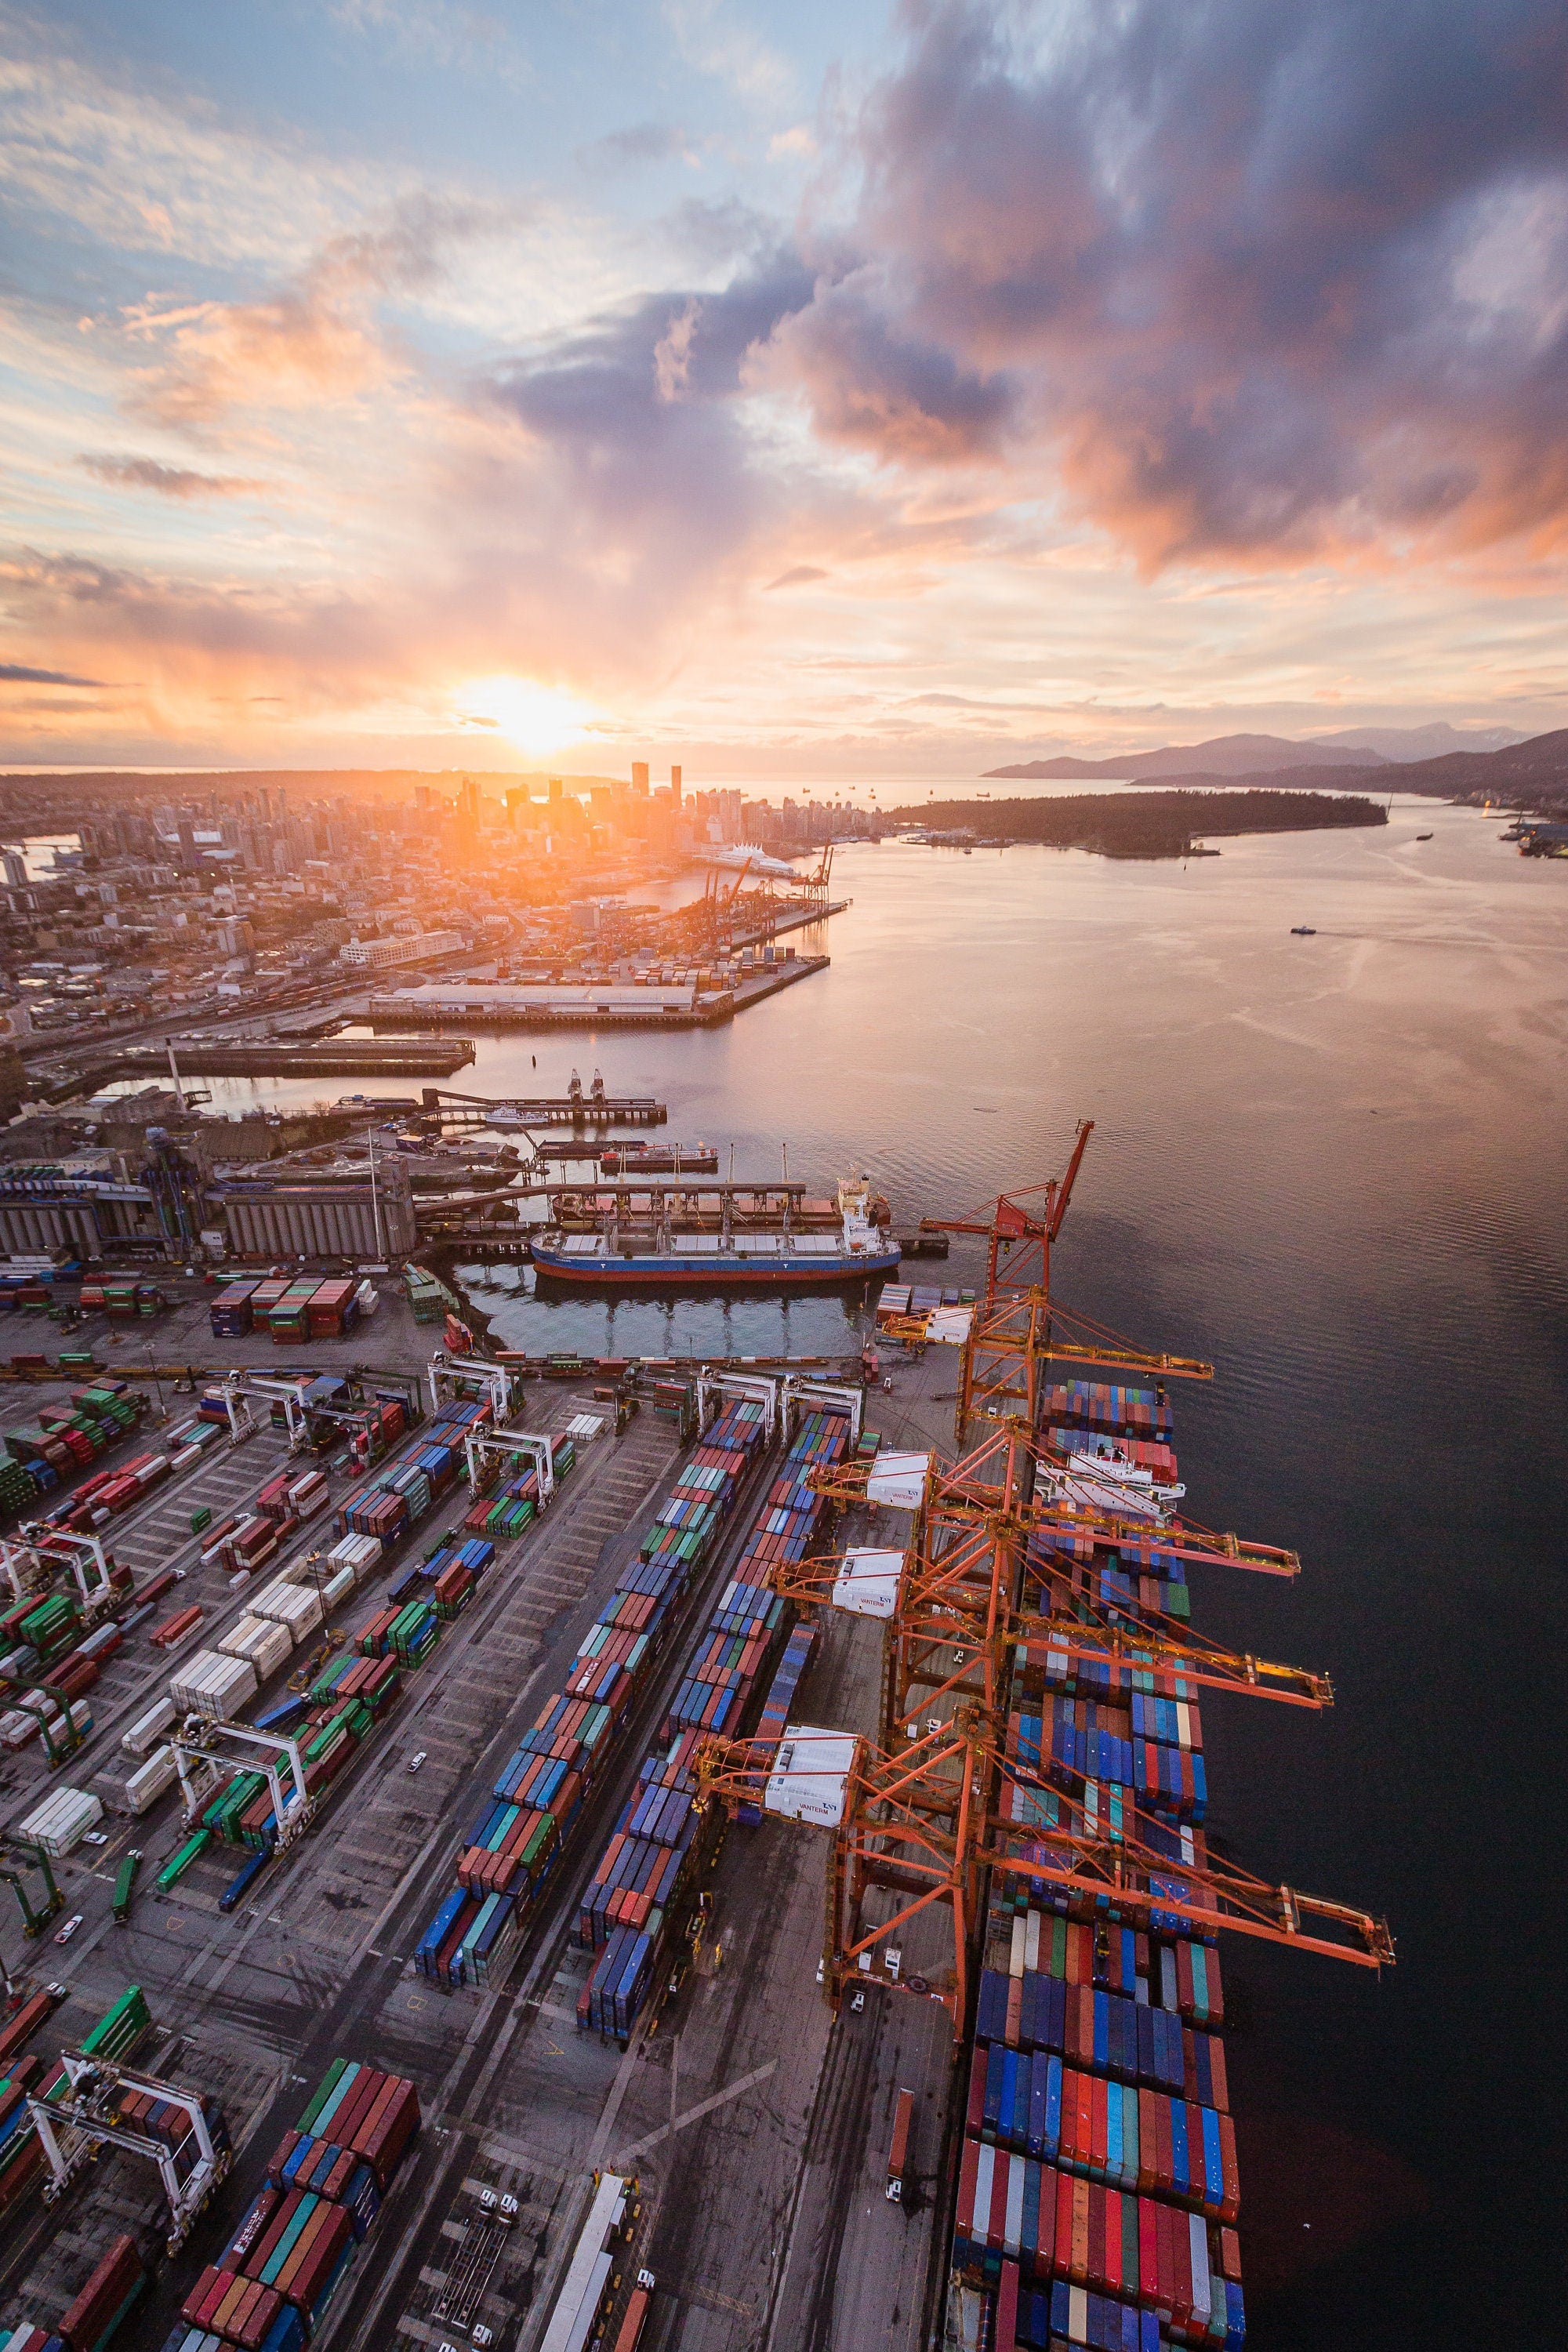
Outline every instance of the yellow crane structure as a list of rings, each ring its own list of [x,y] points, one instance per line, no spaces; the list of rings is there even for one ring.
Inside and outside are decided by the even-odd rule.
[[[1080,1126],[1066,1178],[1041,1187],[1037,1212],[1005,1195],[990,1224],[987,1293],[973,1321],[959,1397],[959,1426],[984,1424],[952,1465],[923,1457],[909,1538],[776,1568],[773,1588],[807,1612],[826,1604],[885,1620],[879,1729],[820,1768],[784,1759],[777,1742],[705,1740],[693,1759],[700,1790],[731,1806],[760,1804],[780,1772],[819,1769],[824,1784],[810,1817],[832,1822],[822,1982],[835,2007],[853,1981],[911,1982],[889,1958],[903,1927],[935,1907],[951,1914],[951,1964],[912,1985],[946,2001],[957,2038],[963,2032],[989,1873],[1040,1883],[1079,1911],[1240,1933],[1379,1969],[1394,1958],[1387,1926],[1364,1912],[1260,1879],[1212,1851],[1201,1828],[1173,1829],[1119,1790],[1089,1779],[1073,1797],[1009,1751],[1008,1727],[1025,1678],[1089,1685],[1112,1699],[1175,1689],[1234,1690],[1320,1710],[1333,1701],[1326,1676],[1226,1650],[1169,1617],[1130,1607],[1095,1562],[1110,1551],[1123,1574],[1155,1556],[1289,1578],[1300,1569],[1293,1552],[1202,1528],[1170,1510],[1146,1473],[1054,1453],[1040,1433],[1046,1365],[1054,1353],[1079,1355],[1076,1340],[1053,1340],[1048,1262],[1089,1132]],[[876,1461],[858,1460],[812,1474],[813,1487],[842,1510],[868,1506],[879,1477]],[[1090,1360],[1206,1379],[1210,1366],[1123,1349],[1109,1334]]]

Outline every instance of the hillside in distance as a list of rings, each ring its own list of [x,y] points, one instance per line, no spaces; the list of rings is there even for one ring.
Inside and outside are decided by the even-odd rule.
[[[1378,753],[1394,761],[1413,761],[1458,751],[1483,752],[1517,745],[1527,739],[1520,730],[1496,726],[1459,729],[1444,720],[1416,726],[1344,729],[1309,738],[1314,744],[1342,746],[1369,753]]]
[[[1478,805],[1485,802],[1521,806],[1535,814],[1568,814],[1568,729],[1562,729],[1490,751],[1457,751],[1417,762],[1387,763],[1335,772],[1334,789],[1358,789],[1381,795],[1394,791],[1424,794]],[[1272,788],[1293,790],[1321,788],[1324,781],[1321,771],[1304,765],[1270,773]]]
[[[991,778],[1019,780],[1141,780],[1175,776],[1228,777],[1268,773],[1279,769],[1309,766],[1357,768],[1383,764],[1382,755],[1346,745],[1299,742],[1267,734],[1238,733],[1188,746],[1173,746],[1107,759],[1087,760],[1070,755],[999,767],[984,772]]]

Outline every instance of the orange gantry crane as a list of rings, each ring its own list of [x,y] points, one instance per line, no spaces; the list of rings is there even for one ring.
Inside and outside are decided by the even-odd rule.
[[[1163,1378],[1213,1379],[1213,1367],[1202,1361],[1140,1349],[1085,1318],[1052,1310],[1049,1254],[1062,1226],[1094,1122],[1079,1125],[1063,1177],[999,1196],[985,1219],[921,1218],[921,1231],[975,1235],[987,1241],[985,1287],[963,1352],[955,1415],[955,1441],[961,1449],[976,1417],[1018,1416],[1031,1430],[1040,1425],[1044,1373],[1051,1358],[1064,1358]]]
[[[1386,1925],[1367,1914],[1260,1879],[1211,1851],[1200,1827],[1173,1830],[1118,1790],[1090,1780],[1070,1796],[1009,1751],[1009,1719],[1029,1699],[1048,1716],[1051,1687],[1089,1685],[1108,1698],[1226,1688],[1318,1709],[1332,1703],[1327,1677],[1231,1652],[1125,1596],[1125,1579],[1162,1556],[1286,1577],[1300,1571],[1294,1553],[1205,1529],[1177,1516],[1147,1473],[1056,1454],[1040,1434],[1045,1365],[1053,1354],[1080,1356],[1071,1339],[1053,1343],[1048,1261],[1090,1130],[1080,1126],[1066,1178],[1043,1187],[1038,1213],[1005,1195],[984,1231],[990,1242],[986,1295],[973,1318],[960,1392],[959,1428],[984,1415],[987,1427],[951,1467],[925,1459],[909,1538],[894,1547],[870,1544],[774,1570],[774,1588],[805,1610],[827,1604],[885,1620],[879,1734],[786,1760],[775,1742],[706,1740],[693,1759],[701,1789],[731,1805],[763,1801],[769,1783],[816,1772],[822,1784],[806,1815],[833,1826],[822,1981],[834,2005],[866,1975],[943,1999],[963,2033],[989,1872],[1042,1883],[1082,1909],[1246,1934],[1377,1968],[1394,1958]],[[951,1965],[910,1977],[890,1956],[910,1922],[937,1906],[951,1914]],[[878,1481],[877,1464],[858,1461],[813,1474],[814,1487],[843,1510],[866,1506]],[[1108,1334],[1082,1349],[1090,1360],[1208,1378],[1209,1366],[1130,1349]]]

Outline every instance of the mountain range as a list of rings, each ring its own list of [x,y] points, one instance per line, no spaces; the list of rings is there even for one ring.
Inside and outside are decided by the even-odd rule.
[[[1456,801],[1523,805],[1537,813],[1568,812],[1568,728],[1489,750],[1451,751],[1418,761],[1394,761],[1365,751],[1349,761],[1305,757],[1314,747],[1296,745],[1297,763],[1246,772],[1231,768],[1142,770],[1142,775],[1177,773],[1194,784],[1234,782],[1239,773],[1268,774],[1270,788],[1322,789],[1331,767],[1333,789],[1384,795],[1394,789]],[[1131,763],[1109,761],[1071,765],[1047,763],[991,772],[999,776],[1094,775],[1114,780],[1130,777]],[[1228,738],[1193,750],[1212,754],[1235,742],[1271,742],[1279,739]]]
[[[1221,778],[1273,774],[1283,770],[1329,767],[1363,769],[1387,764],[1410,765],[1436,757],[1487,754],[1525,740],[1508,729],[1456,730],[1443,721],[1417,728],[1349,730],[1300,741],[1262,733],[1237,733],[1185,746],[1168,746],[1147,751],[1091,760],[1069,754],[985,771],[988,777],[1026,780],[1086,779],[1141,781],[1172,776]]]

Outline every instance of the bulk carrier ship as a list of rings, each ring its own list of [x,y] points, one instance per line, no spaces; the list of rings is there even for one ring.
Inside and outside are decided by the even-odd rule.
[[[783,1201],[776,1217],[750,1219],[735,1211],[747,1188],[717,1187],[717,1222],[692,1210],[690,1194],[670,1195],[654,1187],[641,1197],[617,1191],[589,1230],[576,1230],[559,1202],[560,1221],[531,1240],[531,1261],[544,1280],[601,1289],[685,1291],[726,1288],[820,1289],[883,1279],[898,1271],[900,1249],[889,1236],[890,1212],[863,1176],[838,1182],[836,1204],[801,1202],[799,1186],[765,1188]],[[647,1203],[639,1215],[634,1205],[638,1197]]]

